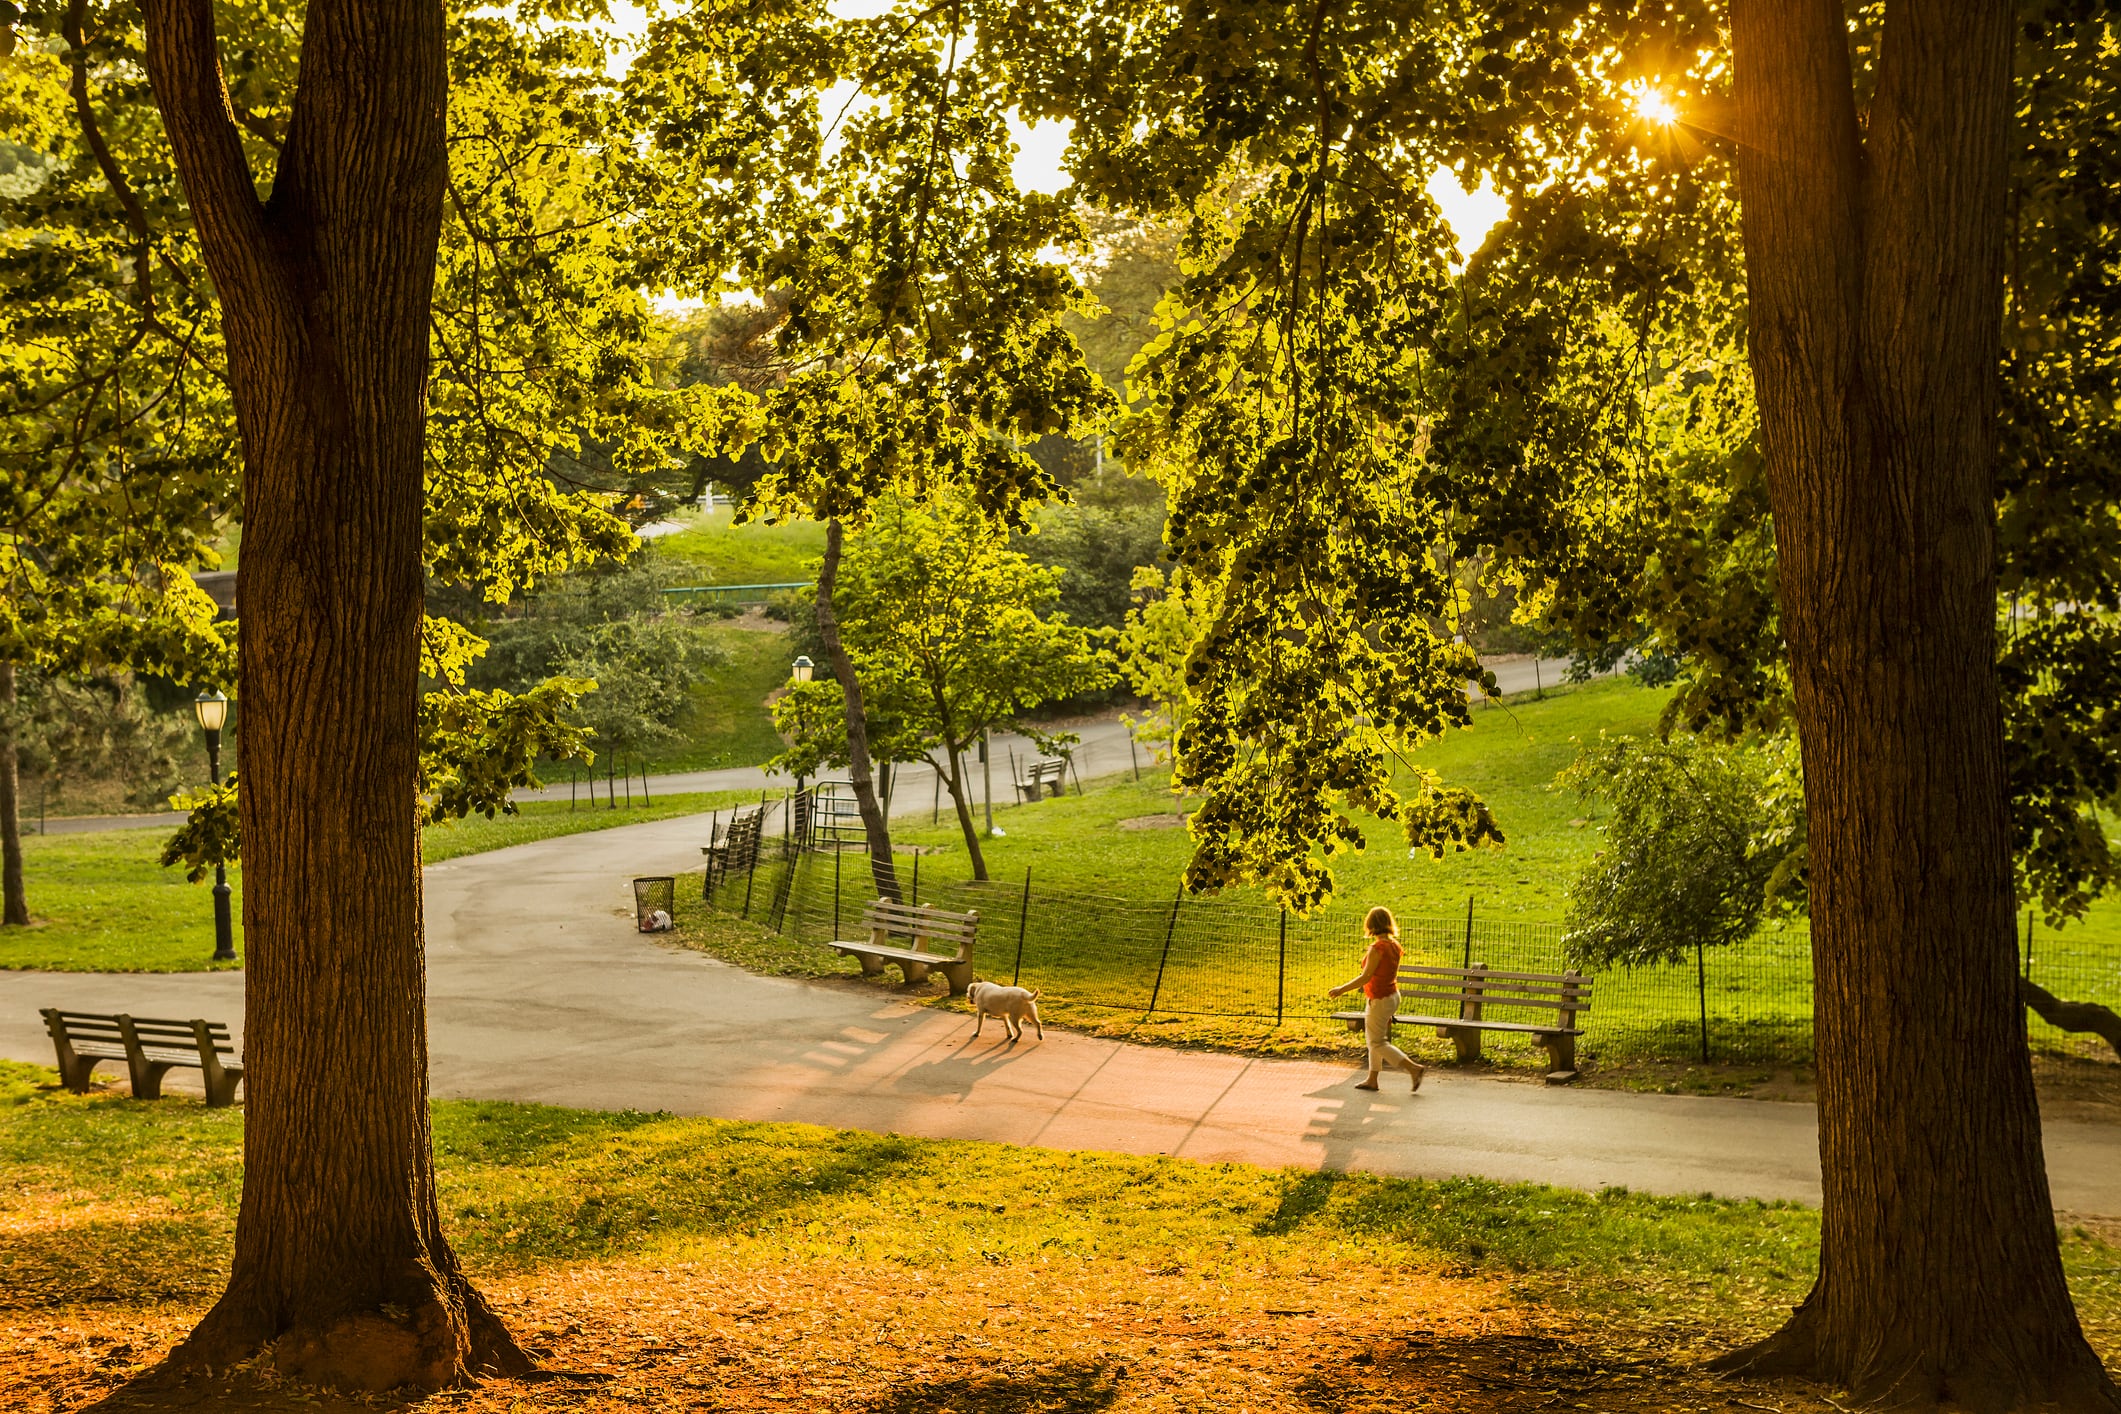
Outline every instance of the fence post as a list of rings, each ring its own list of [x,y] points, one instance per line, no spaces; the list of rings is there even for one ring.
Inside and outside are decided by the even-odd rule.
[[[912,876],[912,906],[919,907],[919,886],[920,854],[915,852]]]
[[[1700,1055],[1702,1063],[1707,1064],[1710,1059],[1708,1015],[1706,1003],[1705,946],[1697,942],[1697,988],[1699,1000],[1700,1034]]]
[[[1167,924],[1167,929],[1159,962],[1158,971],[1148,1008],[1145,1012],[1145,1017],[1153,1014],[1158,1000],[1168,958],[1168,953],[1175,930],[1175,924],[1183,894],[1182,883],[1171,906]]]
[[[1464,944],[1464,959],[1462,966],[1468,970],[1472,965],[1472,952],[1474,909],[1474,896],[1469,894],[1468,900]]]
[[[841,916],[840,907],[841,885],[841,862],[843,852],[835,841],[834,854],[833,917],[833,937],[836,941],[840,930]]]
[[[762,851],[758,840],[754,838],[749,854],[745,900],[741,915],[748,920],[759,857]]]
[[[1027,926],[1031,884],[1031,869],[1027,864],[1020,908],[1019,927],[1015,958],[1012,974],[1012,987],[1019,984],[1023,951]]]
[[[703,890],[701,895],[703,902],[711,900],[716,858],[713,851],[717,838],[719,826],[719,813],[717,809],[711,816],[710,826],[709,847],[703,854]]]
[[[1280,908],[1278,947],[1276,1021],[1277,1028],[1283,1023],[1286,972],[1287,908],[1285,904]]]
[[[2025,944],[2024,973],[2026,981],[2030,982],[2031,978],[2035,912],[2033,908],[2028,906]]]

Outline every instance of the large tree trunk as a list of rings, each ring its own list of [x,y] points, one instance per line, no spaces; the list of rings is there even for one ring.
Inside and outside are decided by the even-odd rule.
[[[30,922],[26,898],[19,811],[19,762],[14,733],[14,708],[16,701],[16,667],[10,663],[0,663],[0,925],[26,927]]]
[[[446,34],[441,0],[309,0],[296,99],[269,202],[258,202],[220,81],[211,0],[145,0],[148,68],[224,313],[229,377],[244,447],[245,552],[240,572],[240,734],[247,954],[245,1170],[229,1288],[172,1360],[176,1369],[224,1368],[266,1346],[289,1375],[341,1387],[443,1386],[483,1368],[525,1369],[526,1359],[465,1278],[441,1232],[430,1147],[416,788],[418,636],[422,601],[422,461],[429,316],[445,170]]]
[[[849,777],[863,823],[874,884],[881,896],[897,901],[902,896],[896,877],[886,815],[877,798],[867,737],[866,707],[863,689],[842,640],[834,603],[837,572],[842,552],[843,528],[837,517],[827,520],[825,552],[821,564],[816,597],[817,627],[844,695],[849,753]]]
[[[989,877],[984,859],[980,836],[969,801],[969,789],[964,779],[962,751],[949,751],[949,771],[942,773],[942,780],[952,797],[955,813],[967,846],[974,881],[987,882]]]
[[[1995,669],[1993,503],[2012,13],[2008,0],[1892,0],[1867,121],[1859,124],[1841,0],[1737,0],[1732,15],[1751,343],[1808,800],[1824,1207],[1819,1279],[1781,1333],[1725,1363],[1843,1382],[1864,1402],[1995,1411],[2047,1403],[2081,1412],[2121,1407],[2080,1331],[2060,1267],[2011,939],[2012,886]]]

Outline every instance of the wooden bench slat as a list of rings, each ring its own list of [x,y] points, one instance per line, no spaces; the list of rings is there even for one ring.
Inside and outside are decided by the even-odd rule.
[[[1403,998],[1452,1002],[1477,1002],[1487,1006],[1531,1007],[1552,1010],[1560,1009],[1586,1011],[1593,1009],[1589,998],[1558,1001],[1554,997],[1526,998],[1515,997],[1505,993],[1468,994],[1454,991],[1436,991],[1402,987],[1398,994]]]
[[[1593,984],[1590,977],[1571,977],[1567,974],[1541,974],[1511,973],[1422,964],[1404,964],[1397,971],[1402,980],[1414,976],[1437,978],[1459,978],[1492,982],[1524,982],[1542,984],[1568,984],[1588,988]]]
[[[1501,1031],[1542,1035],[1582,1035],[1582,1028],[1469,1019],[1399,1015],[1394,1018],[1394,1025],[1431,1026],[1456,1029]],[[1365,1020],[1365,1012],[1335,1012],[1330,1019],[1359,1024]]]

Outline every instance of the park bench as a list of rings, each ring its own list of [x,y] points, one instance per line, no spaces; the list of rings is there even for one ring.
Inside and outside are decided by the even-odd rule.
[[[830,944],[839,954],[856,957],[866,978],[879,975],[886,964],[898,966],[907,984],[922,982],[935,970],[946,976],[952,996],[963,996],[972,981],[972,956],[979,916],[977,911],[961,913],[880,898],[865,908],[862,924],[870,931],[867,941],[839,940]],[[909,938],[911,947],[894,945],[893,938]],[[950,952],[930,951],[929,944],[938,944]]]
[[[703,875],[703,899],[711,898],[715,885],[730,874],[754,869],[758,861],[764,814],[764,807],[751,807],[734,813],[729,821],[711,829],[710,844],[700,847],[705,860]]]
[[[1566,1083],[1575,1078],[1575,1041],[1582,1033],[1576,1018],[1591,1007],[1591,981],[1575,971],[1558,974],[1500,972],[1483,965],[1465,968],[1422,965],[1404,966],[1397,972],[1403,1008],[1408,1001],[1455,1003],[1457,1016],[1418,1015],[1403,1009],[1394,1021],[1399,1025],[1434,1026],[1439,1036],[1454,1041],[1460,1062],[1479,1060],[1483,1033],[1492,1031],[1530,1036],[1549,1053],[1549,1083]],[[1491,1019],[1488,1013],[1498,1008],[1555,1013],[1551,1023]],[[1363,1028],[1365,1014],[1359,1010],[1332,1013],[1356,1032]]]
[[[202,1020],[153,1019],[42,1008],[41,1013],[54,1043],[63,1084],[77,1092],[86,1091],[97,1063],[120,1062],[127,1064],[134,1098],[160,1099],[162,1079],[171,1068],[188,1067],[202,1070],[208,1106],[229,1106],[244,1075],[242,1060],[234,1053],[227,1024]]]
[[[1021,800],[1032,801],[1041,798],[1042,794],[1057,797],[1064,793],[1066,762],[1060,759],[1043,758],[1030,760],[1021,764],[1015,784]]]

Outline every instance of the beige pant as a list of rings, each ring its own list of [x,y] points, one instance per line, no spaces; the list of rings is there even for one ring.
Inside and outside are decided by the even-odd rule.
[[[1411,1074],[1418,1068],[1415,1062],[1391,1042],[1391,1028],[1399,1006],[1399,995],[1395,993],[1367,1000],[1365,1019],[1365,1032],[1368,1045],[1368,1067],[1373,1075],[1388,1068]]]

